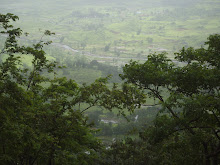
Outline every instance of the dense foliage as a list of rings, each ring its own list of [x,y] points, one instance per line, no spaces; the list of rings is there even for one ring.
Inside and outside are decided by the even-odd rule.
[[[155,98],[161,106],[161,112],[157,115],[153,125],[140,132],[140,141],[127,140],[113,144],[112,148],[110,152],[113,157],[116,164],[179,164],[195,165],[196,164],[217,165],[220,160],[220,83],[220,35],[216,34],[209,37],[204,48],[195,49],[191,47],[187,49],[183,48],[180,52],[175,54],[175,59],[181,63],[176,64],[167,58],[165,53],[159,54],[152,54],[148,56],[148,60],[142,64],[132,61],[123,68],[123,75],[120,75],[125,81],[136,85],[145,91],[147,96]],[[128,147],[132,144],[133,147]]]
[[[41,164],[97,164],[99,155],[97,151],[101,149],[100,141],[95,138],[92,134],[93,131],[84,116],[84,112],[88,109],[96,105],[101,106],[109,110],[113,108],[119,109],[119,113],[123,114],[123,110],[127,108],[131,112],[144,100],[144,95],[135,87],[124,84],[120,90],[115,83],[111,90],[105,86],[109,78],[102,78],[97,80],[88,86],[87,85],[79,86],[74,80],[63,78],[57,78],[54,69],[56,66],[56,62],[51,62],[46,59],[43,46],[52,43],[49,41],[45,43],[42,39],[32,47],[20,46],[17,40],[22,34],[21,28],[14,28],[10,21],[16,21],[18,17],[9,13],[5,15],[1,14],[0,19],[1,33],[7,36],[4,47],[1,53],[0,74],[0,164],[18,164],[22,165]],[[32,56],[32,67],[28,68],[23,64],[21,58],[27,56]],[[45,72],[51,73],[54,78],[50,79],[44,76]],[[44,35],[54,35],[50,31],[46,30]]]
[[[65,78],[57,78],[55,70],[57,66],[56,62],[47,60],[43,47],[51,43],[50,41],[45,42],[41,40],[32,46],[20,46],[17,40],[22,34],[22,29],[11,26],[10,21],[15,21],[19,18],[12,14],[0,15],[0,33],[7,36],[1,55],[0,70],[0,164],[17,164],[21,165],[42,164],[117,164],[139,165],[152,164],[171,164],[175,165],[180,164],[193,165],[197,164],[216,165],[220,162],[220,67],[220,35],[216,34],[209,37],[204,48],[195,49],[191,47],[187,49],[183,48],[180,52],[175,54],[175,61],[168,59],[165,53],[149,55],[147,61],[143,63],[132,61],[124,66],[121,76],[125,83],[119,88],[117,84],[113,84],[111,89],[106,86],[109,78],[101,78],[89,85],[79,85],[73,80]],[[139,139],[127,138],[123,140],[114,142],[106,150],[98,139],[93,136],[94,131],[84,115],[85,111],[94,106],[100,106],[111,111],[114,108],[118,109],[120,114],[125,115],[124,110],[133,111],[144,103],[146,96],[155,99],[155,105],[159,106],[160,110],[151,126],[145,128],[139,134]],[[30,68],[23,64],[21,57],[32,57],[32,67]],[[104,66],[93,60],[91,67],[101,68]],[[46,30],[43,36],[48,35],[54,35],[50,31]],[[118,127],[115,131],[121,130]]]

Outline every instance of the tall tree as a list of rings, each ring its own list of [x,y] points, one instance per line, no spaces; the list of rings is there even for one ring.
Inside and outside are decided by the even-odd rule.
[[[1,52],[1,56],[5,55],[6,59],[1,61],[0,66],[0,164],[30,165],[37,164],[47,164],[51,165],[58,164],[96,164],[98,160],[98,150],[102,147],[100,143],[92,134],[93,132],[91,128],[83,114],[88,109],[97,105],[105,107],[106,109],[119,108],[119,113],[123,114],[123,109],[127,108],[128,110],[132,111],[143,102],[144,94],[135,87],[126,84],[120,89],[116,84],[110,89],[106,87],[109,78],[102,78],[97,80],[89,86],[86,85],[80,86],[73,80],[68,80],[65,78],[56,78],[50,79],[44,76],[44,72],[55,74],[54,69],[56,66],[56,62],[51,62],[46,59],[46,54],[43,49],[44,45],[49,45],[51,41],[45,42],[41,39],[38,43],[31,46],[20,46],[17,40],[22,34],[21,28],[14,28],[9,21],[16,21],[18,17],[9,13],[5,15],[0,13],[0,28],[4,30],[0,31],[7,36],[3,50]],[[32,67],[27,69],[20,58],[28,56],[32,56]],[[54,35],[50,31],[46,30],[44,35]]]
[[[152,54],[148,56],[148,59],[145,63],[141,64],[135,61],[132,61],[123,68],[123,73],[121,76],[126,82],[134,84],[145,91],[147,96],[155,98],[157,100],[157,104],[161,104],[162,110],[163,113],[158,114],[154,125],[141,134],[141,137],[150,144],[155,146],[153,150],[155,150],[161,154],[156,156],[160,163],[161,164],[197,164],[216,165],[219,163],[220,155],[220,74],[220,35],[216,34],[214,35],[210,35],[207,42],[205,43],[207,48],[203,48],[195,49],[191,47],[187,49],[183,48],[180,52],[175,54],[175,63],[171,60],[167,58],[165,53],[159,54]]]

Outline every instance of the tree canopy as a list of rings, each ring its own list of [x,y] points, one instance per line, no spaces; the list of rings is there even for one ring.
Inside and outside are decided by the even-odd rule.
[[[6,57],[6,59],[1,58],[0,69],[0,164],[18,164],[22,165],[45,164],[93,164],[98,163],[99,151],[102,147],[100,141],[93,136],[93,131],[84,114],[86,110],[94,106],[101,106],[111,111],[113,108],[117,108],[120,114],[124,114],[123,110],[127,108],[131,112],[144,101],[144,94],[134,86],[126,84],[119,88],[117,84],[113,85],[112,89],[106,87],[109,78],[101,78],[89,85],[79,85],[73,80],[64,78],[58,78],[54,70],[57,66],[56,62],[47,60],[43,47],[51,43],[51,41],[43,41],[43,36],[55,34],[46,30],[38,43],[31,46],[23,46],[18,43],[18,39],[23,33],[20,28],[14,28],[10,21],[16,21],[18,17],[9,13],[7,14],[0,14],[0,23],[1,33],[7,36],[4,46],[0,55]],[[32,67],[26,67],[20,58],[28,56],[32,56]],[[45,72],[54,75],[52,79],[46,77]]]
[[[0,15],[0,23],[1,33],[7,36],[4,46],[0,53],[1,57],[0,68],[0,164],[32,165],[37,164],[109,164],[156,164],[175,164],[193,164],[217,165],[220,161],[220,40],[220,34],[210,35],[204,47],[198,49],[192,48],[182,48],[175,56],[175,60],[170,60],[165,53],[157,54],[150,54],[144,63],[133,61],[123,67],[123,74],[119,75],[125,82],[120,86],[114,83],[111,88],[107,86],[109,77],[98,79],[90,85],[79,85],[73,80],[62,77],[57,77],[55,70],[57,62],[47,60],[43,47],[52,41],[44,41],[42,36],[39,42],[31,46],[24,46],[19,44],[18,39],[24,32],[19,28],[14,28],[10,21],[16,21],[18,17],[10,13]],[[111,111],[115,107],[119,113],[125,116],[124,110],[126,109],[131,113],[145,103],[147,97],[155,99],[155,105],[160,105],[160,110],[152,125],[142,130],[139,135],[140,139],[136,140],[129,138],[123,141],[117,141],[113,143],[109,150],[105,150],[100,141],[93,136],[94,131],[84,115],[85,111],[94,106],[101,106]],[[32,57],[32,67],[27,67],[22,61],[21,57],[28,57]],[[55,34],[46,30],[43,36]],[[48,79],[46,72],[52,75]]]
[[[149,55],[147,61],[142,64],[135,61],[132,61],[123,68],[123,73],[121,76],[126,82],[135,84],[141,89],[143,89],[148,97],[152,97],[157,100],[157,104],[161,104],[161,110],[154,121],[154,125],[148,128],[140,134],[140,136],[145,144],[142,148],[144,152],[149,152],[145,159],[153,161],[153,164],[211,164],[216,165],[219,163],[220,145],[220,66],[220,35],[218,34],[208,36],[208,40],[205,44],[205,48],[195,49],[191,47],[186,49],[184,47],[179,53],[175,53],[175,62],[166,57],[166,53]],[[157,156],[155,152],[159,153]]]

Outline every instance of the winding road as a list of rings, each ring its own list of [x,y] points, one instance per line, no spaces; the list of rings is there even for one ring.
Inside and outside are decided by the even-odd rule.
[[[59,43],[52,43],[51,45],[65,49],[71,51],[75,53],[77,53],[77,52],[82,54],[86,56],[99,58],[108,59],[112,59],[127,60],[132,60],[130,59],[137,60],[146,60],[146,58],[129,57],[120,57],[108,56],[93,54],[88,52],[80,51],[82,50],[77,50],[72,48],[67,45],[66,45]],[[177,64],[187,64],[187,62],[180,62],[174,59],[172,59],[173,62]]]
[[[86,56],[101,58],[108,59],[115,59],[113,58],[122,59],[120,60],[125,59],[129,59],[127,60],[131,59],[140,60],[140,59],[142,60],[146,60],[146,58],[142,58],[128,57],[120,57],[108,56],[93,54],[88,52],[80,51],[82,50],[77,50],[72,48],[67,45],[66,45],[59,43],[53,43],[50,45],[54,45],[54,46],[62,48],[76,53],[76,52],[81,53],[82,53]]]

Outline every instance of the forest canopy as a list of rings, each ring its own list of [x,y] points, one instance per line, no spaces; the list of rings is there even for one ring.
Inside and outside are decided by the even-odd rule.
[[[106,84],[109,78],[101,78],[89,85],[79,85],[73,80],[63,77],[59,79],[56,75],[55,68],[58,67],[56,62],[47,60],[44,52],[43,47],[51,43],[51,41],[45,41],[41,40],[31,47],[27,46],[19,45],[17,38],[21,36],[22,32],[21,28],[14,28],[10,21],[15,21],[19,18],[12,14],[0,14],[0,19],[1,33],[7,35],[3,49],[0,56],[7,56],[4,61],[1,57],[0,72],[0,149],[0,164],[72,164],[90,164],[98,160],[98,150],[102,149],[100,141],[93,136],[93,131],[84,114],[85,111],[94,106],[101,106],[109,110],[115,108],[119,110],[118,113],[124,115],[124,108],[132,112],[136,107],[140,107],[145,98],[141,91],[134,86],[126,84],[119,88],[116,83],[111,89],[107,88]],[[28,68],[22,63],[21,56],[32,56],[32,67]],[[53,78],[44,77],[45,72],[52,73]],[[46,30],[42,36],[55,34]]]
[[[73,80],[64,77],[58,78],[55,71],[58,66],[56,62],[47,60],[45,52],[42,48],[52,42],[42,40],[32,46],[20,45],[17,40],[23,33],[20,28],[14,28],[10,21],[19,20],[17,16],[9,13],[0,15],[0,23],[1,33],[7,36],[0,55],[6,59],[1,58],[0,69],[0,164],[33,164],[129,164],[188,164],[198,164],[215,165],[219,164],[220,142],[220,48],[220,34],[210,35],[204,47],[197,49],[190,47],[181,49],[175,56],[175,62],[169,59],[165,53],[148,55],[146,62],[142,63],[131,61],[123,67],[123,72],[120,76],[124,83],[120,86],[114,83],[111,88],[107,86],[109,77],[98,79],[90,85],[79,85]],[[160,105],[160,110],[152,125],[142,130],[139,134],[139,140],[129,138],[123,141],[114,142],[107,150],[93,134],[97,131],[92,129],[83,112],[94,106],[100,106],[108,110],[117,109],[118,113],[125,116],[125,109],[132,113],[137,108],[143,106],[149,97],[154,99],[156,104]],[[32,56],[32,67],[26,67],[20,58],[24,56]],[[42,36],[53,35],[55,34],[46,30]],[[53,78],[46,77],[44,73],[51,74]]]

